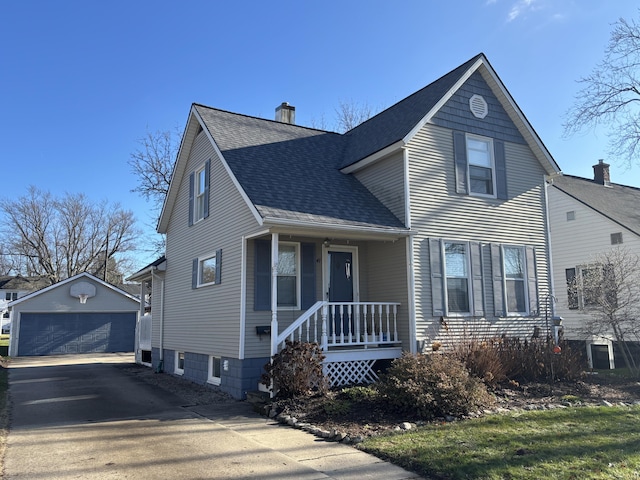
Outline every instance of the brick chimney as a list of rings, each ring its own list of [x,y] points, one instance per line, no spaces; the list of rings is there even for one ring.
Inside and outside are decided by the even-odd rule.
[[[286,102],[284,102],[276,108],[275,120],[279,122],[290,124],[295,124],[295,107],[290,105]]]
[[[609,186],[610,184],[610,173],[609,169],[610,165],[605,163],[601,158],[598,163],[593,166],[594,172],[594,181],[600,185]]]

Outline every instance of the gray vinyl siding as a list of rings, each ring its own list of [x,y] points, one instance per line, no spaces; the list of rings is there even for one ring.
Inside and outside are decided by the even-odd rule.
[[[405,193],[405,178],[403,154],[399,153],[391,157],[375,163],[355,173],[356,178],[370,191],[399,219],[406,224]]]
[[[566,281],[566,269],[587,265],[592,262],[597,255],[617,247],[621,247],[635,254],[640,255],[640,237],[580,202],[554,187],[548,187],[549,196],[551,233],[555,295],[557,299],[557,313],[564,318],[563,324],[565,337],[572,340],[585,340],[585,335],[580,330],[586,319],[590,319],[589,315],[581,310],[568,308],[568,297]],[[611,245],[611,233],[622,233],[623,241],[622,245]],[[567,214],[570,210],[575,212],[575,219],[567,222]]]
[[[414,250],[417,332],[419,341],[432,341],[440,331],[439,318],[434,318],[431,297],[431,283],[428,238],[439,238],[479,242],[483,244],[499,243],[536,246],[536,262],[539,284],[539,301],[544,302],[548,288],[548,272],[546,254],[545,212],[543,178],[544,170],[526,145],[505,142],[508,192],[508,201],[456,194],[452,130],[434,125],[426,125],[409,143],[409,157],[412,227],[417,233],[414,239]],[[488,320],[495,321],[493,314],[491,278],[485,278],[487,303],[485,312]],[[509,323],[525,321],[509,317]],[[485,252],[485,265],[491,260]]]
[[[398,311],[398,333],[406,349],[409,349],[410,328],[409,323],[407,262],[406,243],[403,239],[392,243],[374,242],[369,243],[367,251],[370,261],[360,267],[365,277],[369,279],[366,296],[361,296],[361,301],[396,302],[401,304]]]
[[[74,282],[67,283],[36,295],[12,307],[16,315],[19,312],[35,312],[53,313],[76,312],[80,313],[87,312],[139,312],[139,302],[87,278],[83,277],[77,281],[91,283],[96,287],[96,295],[87,299],[86,304],[81,304],[77,298],[70,296],[70,289]]]
[[[256,227],[256,221],[231,179],[203,131],[194,141],[167,229],[167,268],[165,288],[164,339],[164,348],[187,352],[238,358],[240,337],[240,311],[242,234]],[[212,159],[210,178],[210,212],[209,217],[188,227],[189,206],[189,174],[204,164],[208,159]],[[215,253],[217,249],[222,249],[222,275],[220,284],[192,289],[192,269],[193,259]]]

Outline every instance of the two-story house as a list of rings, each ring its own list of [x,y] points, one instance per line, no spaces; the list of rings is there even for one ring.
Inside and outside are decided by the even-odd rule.
[[[586,348],[586,352],[590,365],[594,368],[610,368],[623,367],[624,363],[619,355],[613,332],[604,332],[596,334],[585,326],[591,319],[588,296],[581,287],[582,279],[595,265],[598,256],[614,249],[627,249],[631,254],[640,255],[640,217],[637,210],[640,205],[640,189],[611,182],[609,166],[601,160],[593,166],[594,177],[590,179],[567,175],[553,178],[548,189],[553,274],[557,304],[557,311],[563,318],[564,335],[568,340],[581,342]]]
[[[431,351],[433,342],[445,344],[466,335],[530,335],[544,326],[544,308],[550,295],[545,177],[559,172],[559,168],[484,55],[479,55],[343,135],[294,125],[295,109],[286,103],[277,108],[275,122],[196,104],[192,105],[158,228],[167,238],[164,268],[146,267],[131,278],[152,280],[151,365],[202,383],[209,382],[241,399],[247,390],[255,390],[264,366],[287,338],[318,341],[326,354],[325,370],[333,384],[376,380],[376,362],[410,352]]]

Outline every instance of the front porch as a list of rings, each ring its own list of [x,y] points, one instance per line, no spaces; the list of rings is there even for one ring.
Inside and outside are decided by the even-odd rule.
[[[375,382],[378,377],[374,369],[375,362],[379,360],[399,358],[402,352],[402,343],[398,334],[398,310],[401,304],[393,302],[340,302],[318,301],[280,333],[276,314],[272,317],[271,330],[271,357],[284,347],[287,340],[318,343],[325,356],[323,366],[331,386]]]

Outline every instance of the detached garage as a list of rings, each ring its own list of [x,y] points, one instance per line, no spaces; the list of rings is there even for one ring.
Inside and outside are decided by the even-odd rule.
[[[51,286],[32,293],[9,304],[11,308],[11,332],[9,354],[13,356],[27,356],[63,354],[124,352],[134,352],[136,324],[140,308],[139,299],[87,273],[82,273]]]

